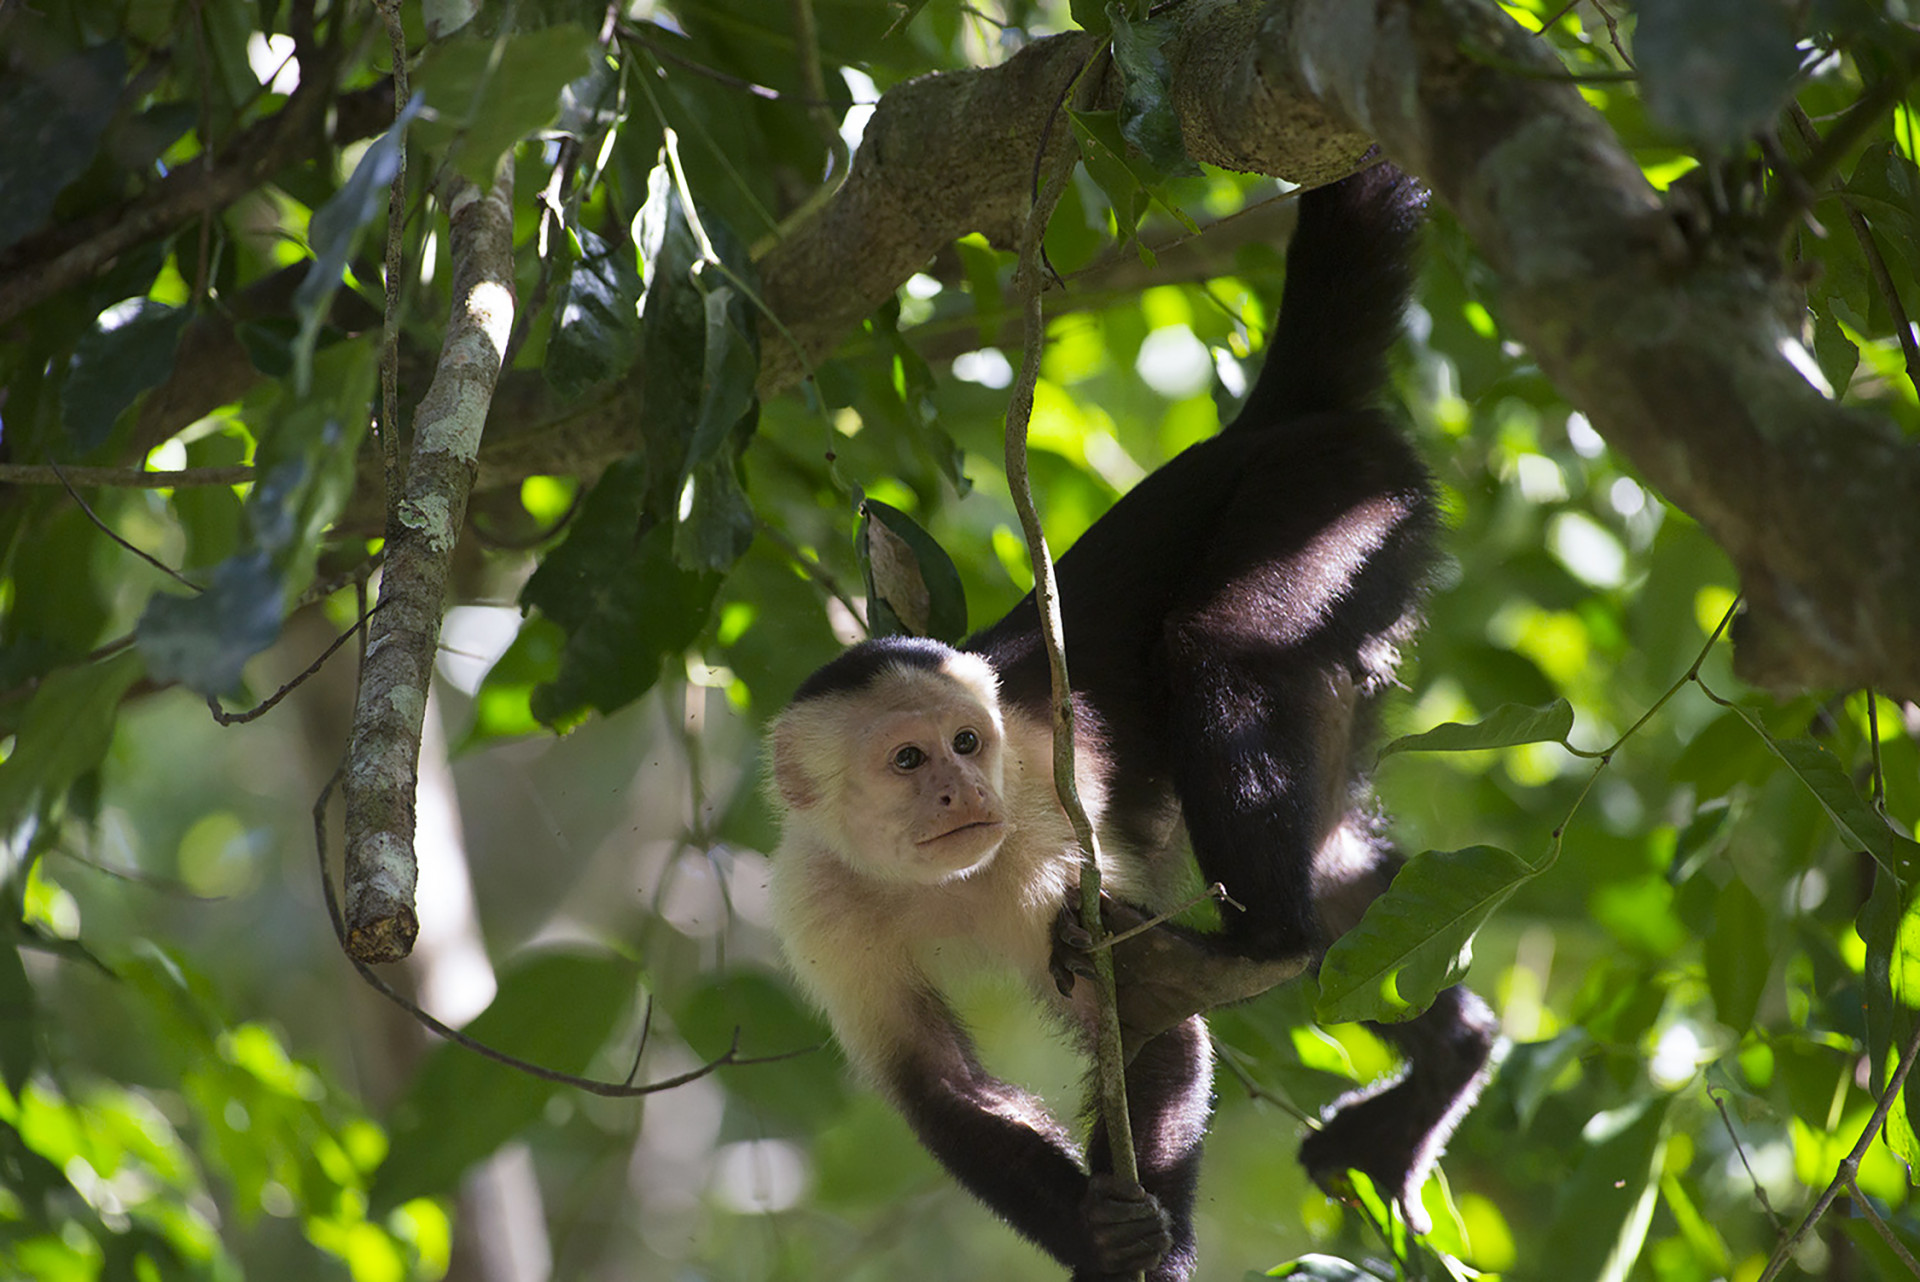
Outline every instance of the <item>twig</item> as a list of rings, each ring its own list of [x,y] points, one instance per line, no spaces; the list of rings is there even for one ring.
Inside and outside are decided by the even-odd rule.
[[[1110,949],[1123,942],[1147,932],[1176,918],[1190,909],[1210,900],[1224,903],[1244,912],[1246,907],[1233,899],[1222,883],[1215,882],[1207,889],[1179,906],[1155,915],[1136,925],[1107,936],[1096,944],[1089,945],[1088,951],[1099,949]]]
[[[785,1061],[820,1050],[816,1045],[765,1056],[743,1056],[738,1053],[741,1031],[737,1026],[729,1050],[693,1070],[637,1086],[631,1081],[638,1069],[638,1053],[644,1051],[651,1024],[651,1000],[647,1007],[633,1069],[624,1082],[611,1082],[563,1072],[508,1054],[444,1023],[395,990],[353,953],[347,924],[343,918],[327,864],[326,809],[348,766],[345,761],[321,789],[312,811],[321,885],[328,916],[343,952],[366,983],[430,1031],[492,1061],[534,1077],[604,1097],[623,1098],[642,1096],[681,1086],[729,1066],[747,1066]]]
[[[1074,760],[1075,722],[1054,567],[1033,500],[1028,469],[1026,440],[1045,337],[1042,307],[1041,242],[1049,216],[1061,194],[1077,157],[1071,148],[1062,148],[1047,167],[1022,229],[1016,283],[1024,318],[1024,347],[1021,367],[1010,396],[1005,439],[1006,473],[1034,569],[1034,597],[1051,674],[1054,786],[1081,847],[1080,916],[1091,937],[1096,992],[1094,1037],[1100,1109],[1115,1177],[1131,1182],[1138,1181],[1138,1161],[1133,1142],[1124,1073],[1124,1050],[1116,1003],[1113,955],[1103,947],[1098,838],[1077,789]]]
[[[203,586],[195,583],[151,554],[133,544],[114,530],[95,512],[65,475],[64,470],[57,464],[51,464],[51,469],[68,494],[92,523],[113,541],[168,576],[196,593],[204,591]]]
[[[277,689],[273,694],[253,708],[239,713],[229,713],[222,708],[216,695],[208,695],[207,702],[212,716],[219,725],[228,726],[250,722],[267,713],[296,688],[316,674],[340,647],[366,627],[373,613],[377,612],[386,602],[382,601],[361,617],[348,629],[335,638],[307,668]]]
[[[146,469],[136,466],[120,467],[66,466],[0,463],[0,483],[46,485],[57,484],[93,488],[182,488],[246,484],[254,480],[254,467],[239,465],[163,471]]]
[[[398,501],[402,484],[402,463],[400,449],[398,378],[400,311],[404,265],[403,244],[408,157],[405,130],[395,130],[396,169],[390,185],[384,271],[384,307],[381,364],[381,410],[378,421],[388,508]],[[375,6],[386,28],[390,42],[396,120],[409,99],[406,40],[401,21],[399,0],[375,0]]]
[[[1852,1148],[1837,1166],[1835,1176],[1797,1227],[1778,1244],[1758,1282],[1770,1282],[1779,1275],[1790,1259],[1793,1248],[1811,1231],[1843,1190],[1854,1189],[1860,1160],[1878,1137],[1895,1102],[1900,1096],[1906,1079],[1920,1050],[1920,1024],[1915,1029],[1902,1052],[1900,1062],[1879,1099],[1875,1111]]]

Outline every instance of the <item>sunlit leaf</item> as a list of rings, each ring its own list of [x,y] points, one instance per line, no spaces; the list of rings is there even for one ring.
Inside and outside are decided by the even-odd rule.
[[[1409,1018],[1426,1008],[1440,990],[1460,980],[1470,961],[1473,935],[1521,883],[1536,875],[1533,867],[1509,852],[1488,846],[1474,846],[1454,851],[1428,851],[1408,861],[1385,892],[1368,907],[1360,922],[1329,949],[1322,964],[1316,1017],[1325,1023],[1368,1019],[1392,1022]]]
[[[1540,708],[1512,704],[1503,705],[1481,720],[1472,724],[1446,723],[1425,732],[1396,738],[1379,749],[1380,758],[1406,751],[1439,751],[1452,752],[1502,748],[1538,742],[1565,743],[1574,723],[1573,710],[1566,700],[1560,699]]]

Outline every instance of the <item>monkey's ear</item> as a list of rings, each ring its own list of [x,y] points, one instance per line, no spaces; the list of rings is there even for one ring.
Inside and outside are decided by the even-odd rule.
[[[807,737],[791,717],[785,717],[775,724],[772,736],[774,784],[782,802],[792,810],[806,810],[821,801],[819,785],[803,764],[808,748]]]

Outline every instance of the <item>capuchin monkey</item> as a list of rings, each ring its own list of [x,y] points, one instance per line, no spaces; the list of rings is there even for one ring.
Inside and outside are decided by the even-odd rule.
[[[1436,514],[1428,475],[1409,444],[1375,405],[1406,302],[1424,195],[1406,175],[1382,164],[1301,197],[1280,311],[1262,374],[1233,423],[1142,480],[1058,561],[1058,580],[1076,709],[1079,786],[1102,839],[1103,879],[1118,926],[1173,907],[1188,845],[1203,879],[1226,888],[1218,934],[1158,925],[1114,949],[1139,1184],[1115,1178],[1100,1123],[1083,1150],[1035,1097],[985,1072],[941,988],[958,967],[1009,966],[1090,1041],[1094,1005],[1083,929],[1074,910],[1081,853],[1052,786],[1049,672],[1033,597],[957,649],[928,639],[882,638],[855,646],[805,680],[772,730],[772,788],[785,823],[772,874],[777,926],[804,990],[826,1011],[850,1060],[890,1098],[929,1150],[966,1187],[1085,1282],[1144,1271],[1155,1282],[1188,1280],[1196,1267],[1192,1209],[1213,1079],[1204,1011],[1297,977],[1354,923],[1399,867],[1358,770],[1373,698],[1389,683],[1430,569]],[[1404,1075],[1341,1100],[1302,1145],[1301,1162],[1325,1186],[1358,1168],[1424,1232],[1420,1190],[1446,1139],[1480,1092],[1496,1027],[1490,1010],[1464,987],[1451,988],[1417,1019],[1377,1029],[1406,1055]]]

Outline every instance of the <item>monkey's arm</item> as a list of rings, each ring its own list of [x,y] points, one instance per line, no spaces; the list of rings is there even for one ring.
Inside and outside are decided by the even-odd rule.
[[[1132,1274],[1156,1264],[1173,1242],[1166,1213],[1142,1187],[1103,1174],[1089,1178],[1081,1167],[1077,1146],[1039,1100],[983,1070],[964,1034],[936,996],[923,994],[917,1033],[881,1071],[884,1087],[922,1142],[955,1177],[1013,1227],[1088,1279]]]

